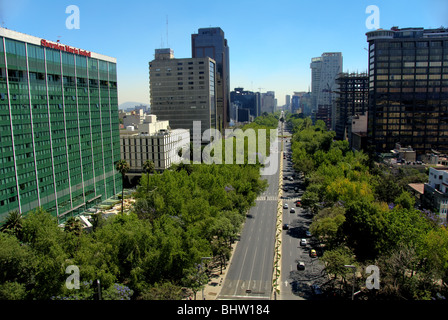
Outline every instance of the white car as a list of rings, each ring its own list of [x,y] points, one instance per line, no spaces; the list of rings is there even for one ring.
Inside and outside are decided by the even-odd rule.
[[[306,246],[307,244],[307,243],[306,239],[301,239],[300,242],[300,246]]]
[[[288,209],[288,205],[286,202],[283,206],[284,209]]]

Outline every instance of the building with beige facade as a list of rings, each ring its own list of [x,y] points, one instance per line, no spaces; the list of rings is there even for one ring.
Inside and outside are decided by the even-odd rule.
[[[149,63],[150,85],[150,95],[151,113],[157,116],[160,121],[169,121],[171,129],[185,129],[189,130],[191,140],[195,139],[204,140],[202,136],[205,130],[216,128],[216,101],[215,86],[216,64],[214,60],[208,57],[196,58],[175,59],[172,49],[155,49],[155,59]],[[196,120],[201,126],[201,130],[193,130],[193,124]]]

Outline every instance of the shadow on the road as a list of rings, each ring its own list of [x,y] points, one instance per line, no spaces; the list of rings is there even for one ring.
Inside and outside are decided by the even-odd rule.
[[[298,220],[294,220],[290,225],[287,234],[294,238],[298,238],[296,239],[302,238],[306,238],[306,231],[309,230],[309,222],[299,222]]]

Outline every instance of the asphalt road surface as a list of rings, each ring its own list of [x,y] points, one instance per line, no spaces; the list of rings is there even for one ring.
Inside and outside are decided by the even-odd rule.
[[[254,207],[250,209],[243,229],[224,282],[217,300],[253,299],[260,300],[267,300],[273,297],[272,287],[276,220],[279,190],[278,191],[279,179],[295,175],[294,180],[283,180],[283,187],[287,187],[288,191],[283,191],[283,204],[287,203],[289,208],[283,210],[282,220],[289,225],[289,230],[282,230],[280,294],[275,296],[278,300],[293,300],[312,299],[316,298],[311,289],[311,284],[320,284],[325,280],[322,271],[323,267],[318,258],[311,258],[309,252],[314,246],[312,237],[306,237],[306,233],[312,221],[312,216],[300,207],[295,207],[295,202],[299,200],[304,191],[303,182],[293,170],[291,161],[284,159],[282,172],[278,171],[271,175],[263,177],[268,181],[269,186],[265,192],[259,196]],[[276,153],[280,164],[280,157],[281,139],[277,147],[270,151]],[[290,154],[290,138],[284,145],[285,154]],[[305,270],[297,270],[297,264],[300,261],[305,263]],[[306,238],[308,243],[305,247],[299,245],[301,238]],[[294,213],[289,212],[291,207],[295,209]]]
[[[250,209],[238,243],[232,258],[231,264],[227,272],[226,278],[221,289],[218,299],[222,300],[227,299],[233,300],[240,299],[255,299],[259,300],[270,299],[272,294],[272,285],[274,254],[276,219],[278,200],[279,171],[277,170],[274,174],[263,177],[268,181],[269,186],[266,191],[257,198],[255,206]],[[280,162],[280,155],[279,151],[281,143],[279,140],[278,146],[271,146],[271,154],[276,154]]]

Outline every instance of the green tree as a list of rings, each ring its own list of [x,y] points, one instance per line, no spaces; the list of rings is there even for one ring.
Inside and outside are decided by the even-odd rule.
[[[183,279],[183,282],[184,286],[192,290],[194,295],[194,300],[196,300],[196,296],[197,292],[203,288],[207,283],[208,281],[208,277],[204,271],[202,269],[200,265],[197,265],[197,266],[189,268],[190,269],[185,270],[185,275]]]
[[[14,210],[9,213],[7,218],[3,225],[1,226],[0,231],[3,232],[15,235],[19,240],[20,238],[21,240],[22,236],[23,218],[21,213],[18,212],[20,211]]]
[[[347,243],[353,250],[359,260],[363,261],[368,259],[372,260],[377,257],[383,244],[382,242],[386,237],[386,222],[383,213],[375,203],[368,201],[364,199],[360,199],[347,205],[345,216],[346,219],[343,225],[343,231],[347,238]]]
[[[77,236],[81,235],[82,231],[82,225],[81,221],[80,221],[74,217],[70,217],[66,222],[64,227],[64,231],[73,233],[74,234]]]
[[[415,205],[415,198],[408,192],[404,191],[394,200],[394,204],[401,207],[405,209],[413,209]]]
[[[334,248],[343,243],[344,238],[342,232],[342,226],[345,221],[345,209],[340,206],[336,206],[329,208],[325,208],[319,211],[319,212],[314,218],[312,223],[310,227],[310,232],[321,241],[330,249]]]
[[[71,265],[65,245],[65,235],[63,230],[58,227],[57,220],[43,209],[39,208],[27,214],[26,218],[23,223],[23,243],[26,243],[33,252],[34,256],[32,264],[33,268],[33,277],[28,287],[31,297],[35,299],[49,299],[50,297],[59,293],[67,277],[65,270],[66,266]]]
[[[169,281],[160,283],[156,283],[143,291],[137,299],[140,300],[180,300],[185,298],[184,292],[181,286],[175,284]]]
[[[329,276],[333,276],[332,285],[335,286],[338,282],[342,285],[347,283],[346,279],[348,274],[353,275],[353,270],[343,266],[348,265],[355,265],[355,260],[353,257],[353,255],[349,249],[345,247],[338,247],[337,249],[325,251],[321,259],[325,264],[325,271]]]
[[[149,174],[150,174],[154,173],[155,169],[155,165],[153,161],[149,160],[147,160],[142,164],[143,172],[145,172],[147,176],[147,193],[149,193]]]
[[[121,173],[122,179],[122,192],[121,197],[122,201],[121,212],[123,215],[124,209],[124,182],[126,173],[129,171],[130,167],[126,160],[121,160],[116,163],[116,170]]]
[[[5,299],[14,298],[20,299],[25,297],[22,290],[26,284],[30,283],[33,276],[34,268],[34,263],[35,257],[32,250],[27,246],[22,245],[18,239],[14,236],[6,233],[0,233],[0,266],[1,264],[0,281],[1,287],[0,292],[0,296]],[[12,290],[9,294],[8,290]]]

